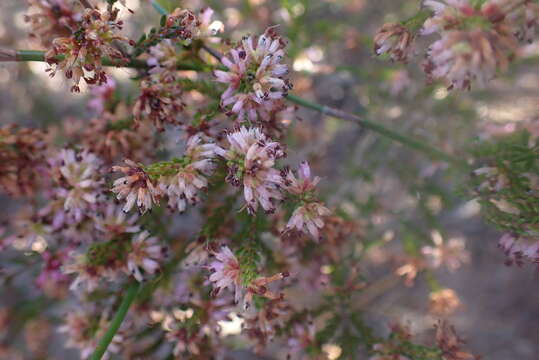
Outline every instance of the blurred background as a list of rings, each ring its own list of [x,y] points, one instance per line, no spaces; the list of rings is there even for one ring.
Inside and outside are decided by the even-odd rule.
[[[405,322],[417,334],[429,334],[438,315],[429,310],[429,296],[436,288],[454,289],[460,305],[447,315],[474,352],[494,360],[536,360],[539,353],[539,299],[537,271],[532,267],[504,267],[504,254],[496,248],[500,234],[481,220],[478,205],[467,197],[462,185],[467,175],[352,124],[301,109],[287,139],[291,164],[307,157],[323,180],[321,185],[328,203],[362,225],[364,235],[357,245],[364,254],[358,268],[369,278],[388,278],[380,292],[367,301],[365,313],[370,322],[384,334],[393,321]],[[489,84],[488,89],[473,89],[469,92],[449,91],[441,84],[426,84],[419,58],[405,66],[373,57],[372,36],[383,23],[405,19],[417,11],[419,0],[255,0],[161,1],[168,8],[181,7],[199,9],[205,5],[211,6],[225,26],[225,35],[236,41],[246,33],[259,33],[269,26],[279,24],[279,32],[289,40],[289,53],[295,93],[317,102],[360,115],[400,132],[416,137],[458,157],[466,157],[468,148],[479,139],[486,139],[524,127],[535,129],[539,114],[539,49],[532,44],[526,50],[526,58],[512,66],[508,72]],[[37,128],[51,127],[67,118],[75,124],[88,119],[86,105],[89,93],[83,87],[81,95],[69,93],[69,84],[60,75],[50,80],[44,63],[0,63],[0,126],[14,123]],[[28,26],[24,21],[25,1],[5,0],[0,3],[0,47],[37,50],[39,46],[28,38]],[[414,279],[392,278],[396,270],[400,275],[414,273],[411,253],[433,244],[457,244],[460,252],[456,266],[442,266]],[[76,358],[77,353],[63,349],[54,324],[32,311],[9,341],[24,343],[33,338],[27,334],[46,333],[51,358]],[[135,11],[134,16],[122,9],[127,36],[136,39],[158,21],[159,17],[145,0],[127,0],[128,7]],[[33,296],[25,288],[0,288],[0,307],[29,300]],[[110,72],[125,92],[137,94],[129,79],[136,74],[127,69],[114,69]],[[0,198],[3,213],[11,210],[8,199]],[[7,328],[0,311],[0,332]]]

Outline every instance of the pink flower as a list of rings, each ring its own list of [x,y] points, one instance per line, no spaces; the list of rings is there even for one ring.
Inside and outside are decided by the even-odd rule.
[[[427,54],[427,60],[424,66],[427,74],[432,78],[444,78],[449,86],[461,89],[470,89],[472,81],[478,81],[481,87],[494,77],[499,70],[505,70],[517,50],[517,42],[510,25],[505,20],[506,15],[504,10],[491,2],[487,2],[480,7],[473,6],[468,0],[427,0],[424,5],[431,8],[435,14],[425,22],[422,32],[424,35],[439,32],[442,38],[431,45]]]
[[[461,89],[470,89],[472,81],[477,81],[481,87],[494,78],[498,70],[506,70],[513,54],[517,51],[515,39],[504,28],[498,31],[492,30],[453,31],[443,33],[442,38],[431,45],[427,54],[427,60],[424,66],[425,71],[429,77],[445,79],[449,86]]]
[[[132,161],[130,160],[125,160],[126,166],[113,166],[112,171],[121,171],[126,175],[114,181],[113,185],[112,192],[116,193],[119,200],[125,199],[126,203],[122,210],[127,212],[136,204],[141,212],[144,213],[152,208],[153,203],[158,202],[158,199],[161,194],[159,190],[154,184],[144,169]]]
[[[68,284],[69,284],[69,277],[60,270],[67,256],[65,251],[59,251],[55,253],[51,253],[49,250],[42,253],[42,257],[44,264],[41,272],[37,278],[36,283],[49,297],[60,298],[65,297]]]
[[[330,210],[321,203],[317,201],[314,195],[315,188],[321,179],[316,176],[312,179],[310,168],[307,162],[302,162],[297,172],[299,177],[296,177],[292,171],[287,170],[284,182],[286,191],[297,197],[301,205],[295,209],[286,227],[285,232],[294,231],[304,232],[308,233],[317,241],[320,237],[319,230],[324,227],[323,217],[327,216],[331,214]]]
[[[159,74],[165,72],[170,72],[163,75],[164,78],[170,78],[174,76],[173,74],[176,70],[177,63],[181,59],[178,54],[178,50],[175,43],[170,39],[165,39],[156,45],[149,48],[149,52],[150,56],[147,61],[147,64],[152,67],[149,72],[152,74]]]
[[[87,263],[85,254],[72,254],[72,262],[63,266],[62,269],[65,274],[76,274],[77,276],[70,286],[70,290],[74,291],[85,290],[91,292],[97,289],[101,281],[104,276],[109,277],[110,273],[105,274],[104,269]]]
[[[142,120],[150,119],[159,131],[164,131],[164,124],[179,125],[178,114],[184,109],[185,105],[182,100],[183,90],[174,77],[168,76],[167,78],[167,73],[153,75],[141,81],[140,88],[140,94],[133,107],[133,115],[138,126]]]
[[[112,237],[128,233],[136,233],[140,231],[140,227],[136,223],[139,217],[136,213],[128,217],[127,215],[120,206],[110,202],[103,211],[103,213],[96,216],[95,223],[95,228],[108,236]]]
[[[330,215],[331,211],[320,203],[316,202],[311,202],[296,208],[286,226],[286,230],[295,230],[303,232],[307,232],[316,240],[320,239],[319,229],[323,229],[324,225],[323,217]]]
[[[226,159],[229,172],[226,180],[236,187],[243,184],[245,197],[248,212],[252,214],[256,212],[259,203],[266,212],[271,213],[275,211],[275,201],[282,199],[280,188],[283,182],[280,171],[274,168],[275,160],[285,156],[282,146],[277,142],[272,141],[265,136],[259,128],[248,128],[242,127],[226,136],[230,147],[226,150],[216,147],[216,153]]]
[[[95,325],[101,325],[95,318],[95,314],[92,314],[88,311],[82,309],[78,309],[75,311],[71,311],[66,314],[65,320],[65,324],[59,327],[58,331],[61,333],[65,333],[67,337],[66,347],[79,349],[81,358],[85,359],[89,358],[98,342],[93,335]]]
[[[377,33],[374,38],[374,50],[377,56],[386,53],[390,54],[392,61],[406,62],[411,54],[413,49],[414,36],[404,25],[398,24],[385,24]]]
[[[96,156],[88,151],[76,152],[71,149],[63,149],[58,156],[60,165],[58,170],[61,175],[59,180],[61,187],[56,189],[56,195],[63,199],[64,203],[64,210],[70,213],[76,222],[80,222],[84,216],[91,212],[95,211],[95,207],[99,195],[102,191],[103,182],[101,176],[101,171],[102,161]]]
[[[235,293],[235,302],[239,303],[242,295],[241,288],[242,288],[241,279],[241,271],[239,262],[236,257],[226,245],[223,245],[218,251],[213,253],[216,260],[211,262],[208,267],[211,273],[209,279],[213,284],[213,294],[217,295],[222,288],[233,288]]]
[[[271,28],[258,38],[253,36],[245,37],[237,48],[231,50],[228,55],[222,57],[221,62],[227,67],[228,71],[216,70],[214,74],[219,82],[228,84],[228,88],[221,96],[222,107],[230,107],[230,114],[236,114],[240,122],[246,120],[254,122],[261,119],[267,121],[270,117],[270,112],[278,105],[278,101],[287,95],[291,85],[285,77],[288,73],[287,65],[280,63],[284,56],[284,42]]]
[[[222,22],[218,21],[212,21],[214,11],[211,7],[206,7],[201,9],[198,15],[199,21],[199,31],[196,35],[197,38],[209,38],[211,39],[224,30],[224,26]]]
[[[463,238],[452,238],[446,241],[444,241],[440,233],[436,232],[432,232],[432,240],[435,246],[425,246],[420,250],[427,258],[429,265],[433,268],[437,268],[444,264],[449,270],[453,271],[457,270],[461,265],[461,264],[469,262],[470,258],[470,254],[465,250],[465,242]]]
[[[187,203],[194,205],[200,201],[198,192],[207,189],[208,185],[207,177],[214,171],[214,164],[212,159],[216,156],[214,144],[203,144],[201,135],[195,135],[188,140],[186,152],[183,159],[185,163],[173,164],[179,168],[176,173],[172,175],[162,176],[159,180],[159,187],[169,198],[168,205],[172,208],[177,208],[180,213],[186,210]]]
[[[114,46],[114,42],[122,42],[130,45],[135,43],[125,37],[118,34],[117,30],[121,30],[123,22],[117,19],[118,11],[107,11],[102,13],[96,9],[86,8],[81,19],[76,25],[77,32],[65,37],[57,37],[52,40],[52,48],[45,55],[45,60],[52,67],[46,70],[50,72],[50,76],[54,76],[58,70],[64,71],[65,77],[72,80],[74,84],[71,89],[72,92],[80,92],[79,84],[82,79],[89,85],[101,85],[107,83],[107,77],[101,59],[107,57],[122,62],[127,60],[123,53]]]
[[[108,76],[105,83],[101,85],[91,87],[91,91],[92,97],[88,102],[88,108],[96,114],[101,114],[105,109],[106,104],[112,97],[116,88],[116,83],[114,79]]]
[[[286,171],[285,182],[285,187],[288,192],[297,195],[304,195],[308,193],[313,192],[320,180],[320,177],[316,176],[311,179],[311,171],[308,162],[303,161],[300,165],[297,172],[298,176],[297,179],[292,171]]]
[[[519,236],[515,234],[506,233],[499,239],[499,247],[503,250],[507,257],[507,265],[514,263],[521,265],[526,261],[532,263],[539,263],[539,239],[531,237]]]
[[[14,233],[6,238],[3,242],[20,249],[31,249],[34,243],[49,244],[51,243],[53,239],[54,229],[45,222],[42,222],[36,215],[34,209],[29,206],[28,207],[24,207],[17,211],[17,212],[12,220],[12,224],[14,225]]]
[[[58,37],[71,35],[70,29],[74,28],[81,19],[82,15],[78,10],[82,10],[79,4],[63,0],[28,0],[29,9],[29,13],[24,16],[25,22],[29,23],[32,31],[30,36],[39,40],[44,47],[48,48],[53,40]]]
[[[149,231],[144,231],[132,239],[131,244],[131,248],[127,257],[127,267],[130,273],[132,273],[136,280],[140,282],[144,280],[142,270],[146,273],[153,275],[160,267],[160,263],[166,256],[167,249],[163,246],[159,245],[157,237],[149,237]]]

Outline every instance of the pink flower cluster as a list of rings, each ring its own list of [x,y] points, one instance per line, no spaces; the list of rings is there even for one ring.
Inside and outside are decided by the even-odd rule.
[[[481,87],[496,76],[496,72],[506,70],[509,64],[521,51],[520,42],[533,42],[539,18],[539,4],[526,0],[489,0],[480,2],[468,0],[425,0],[423,9],[414,17],[401,24],[386,24],[380,29],[375,37],[375,50],[378,55],[386,52],[390,53],[393,60],[406,62],[412,53],[415,39],[418,35],[425,36],[438,33],[440,39],[431,44],[427,51],[424,68],[429,80],[440,79],[444,80],[450,88],[470,89],[473,82],[478,82]],[[424,21],[423,26],[419,31],[416,22]]]
[[[228,85],[227,90],[222,94],[221,99],[222,107],[230,109],[228,114],[237,116],[239,122],[248,121],[255,122],[268,121],[272,112],[279,104],[278,100],[286,96],[292,86],[287,78],[288,72],[288,66],[283,64],[285,41],[270,28],[262,35],[258,37],[250,36],[245,37],[237,47],[230,50],[229,54],[222,57],[221,61],[228,71],[214,70],[217,81]]]

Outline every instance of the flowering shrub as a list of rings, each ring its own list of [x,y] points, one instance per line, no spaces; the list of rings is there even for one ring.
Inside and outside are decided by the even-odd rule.
[[[414,53],[414,42],[417,37],[437,34],[440,38],[428,47],[423,68],[429,80],[443,79],[450,88],[469,89],[475,81],[482,87],[496,75],[497,71],[505,71],[512,60],[522,51],[519,42],[533,42],[539,14],[539,4],[531,0],[510,0],[506,1],[484,0],[425,0],[421,11],[411,19],[401,24],[386,24],[379,31],[375,38],[375,50],[377,54],[390,53],[392,60],[405,61]]]
[[[0,191],[16,205],[0,225],[0,248],[2,285],[32,280],[39,294],[28,308],[14,306],[28,329],[39,327],[33,305],[56,324],[66,347],[76,348],[81,359],[121,358],[132,359],[233,359],[235,347],[293,359],[448,360],[477,359],[446,318],[462,306],[456,290],[441,285],[434,275],[443,268],[453,272],[472,260],[463,238],[443,233],[434,213],[441,196],[403,200],[417,204],[426,223],[421,229],[408,223],[406,209],[376,201],[369,192],[385,175],[376,176],[377,164],[351,171],[371,180],[371,188],[334,184],[327,177],[316,175],[324,169],[317,149],[303,151],[297,147],[316,148],[332,127],[324,128],[318,142],[296,110],[301,106],[349,122],[432,157],[435,163],[420,172],[408,169],[419,181],[410,186],[410,193],[419,193],[418,184],[448,164],[467,181],[463,193],[479,202],[484,217],[504,232],[499,241],[509,263],[539,263],[537,136],[528,132],[485,142],[459,157],[362,116],[306,100],[293,93],[295,79],[301,92],[312,79],[292,73],[302,64],[290,56],[301,38],[276,25],[263,23],[255,34],[228,32],[212,8],[165,8],[158,1],[142,2],[138,11],[154,9],[161,19],[132,40],[126,29],[133,12],[126,1],[29,0],[25,20],[41,51],[0,49],[0,61],[42,61],[51,77],[67,78],[73,96],[86,97],[87,121],[67,118],[40,130],[13,124],[0,128]],[[428,42],[423,63],[428,82],[444,84],[440,89],[469,90],[477,84],[483,87],[523,55],[525,44],[533,43],[539,14],[539,2],[530,0],[424,0],[409,20],[382,25],[373,38],[375,54],[403,63],[414,62],[423,43]],[[416,338],[406,323],[393,323],[386,332],[367,316],[368,305],[399,284],[409,287],[424,279],[429,289],[425,311],[441,320],[431,321],[432,335],[426,339]],[[388,256],[377,250],[395,238],[394,230],[379,231],[391,216],[401,227],[399,253]],[[407,72],[392,73],[390,93],[396,96],[409,87]],[[0,358],[15,359],[24,351],[1,341]],[[386,278],[367,268],[369,263],[389,263],[392,269]],[[133,70],[128,90],[119,84],[116,68]],[[347,163],[355,154],[349,148],[336,156],[338,162]],[[0,308],[0,336],[11,315]],[[366,194],[362,204],[344,192]],[[46,352],[34,351],[28,340],[29,352],[47,358]],[[341,191],[341,204],[332,196]]]
[[[499,241],[499,247],[507,254],[507,264],[515,263],[521,265],[525,262],[535,263],[539,262],[539,241],[535,229],[537,220],[535,198],[538,177],[536,159],[537,139],[528,132],[524,131],[492,143],[479,144],[475,150],[477,154],[478,163],[470,181],[470,193],[477,198],[483,209],[486,218],[504,232]]]

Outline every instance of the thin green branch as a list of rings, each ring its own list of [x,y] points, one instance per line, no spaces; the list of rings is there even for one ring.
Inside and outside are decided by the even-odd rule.
[[[109,328],[98,344],[95,350],[89,359],[90,360],[100,360],[105,353],[108,347],[115,335],[119,329],[124,319],[127,314],[130,307],[137,295],[140,285],[138,282],[133,282],[129,287],[119,307],[110,324]]]
[[[161,15],[168,15],[168,11],[161,6],[158,2],[159,1],[153,0],[151,3],[155,10]]]
[[[380,124],[363,118],[357,115],[349,113],[306,100],[293,94],[289,94],[287,98],[288,100],[301,106],[307,108],[314,110],[326,115],[357,123],[359,125],[404,145],[415,150],[428,154],[435,159],[444,161],[460,167],[468,167],[465,161],[446,153],[424,142],[408,136],[399,133],[387,128]]]
[[[45,51],[29,50],[17,50],[10,57],[4,56],[4,58],[0,57],[0,61],[28,61],[45,62]],[[139,69],[146,69],[149,67],[145,60],[133,59],[126,62],[121,60],[102,58],[102,65],[109,67],[125,67]],[[195,64],[190,64],[178,63],[176,69],[181,70],[204,71],[205,69],[203,66]],[[0,50],[0,53],[7,54],[7,51]],[[62,57],[58,55],[58,60],[62,60]]]

